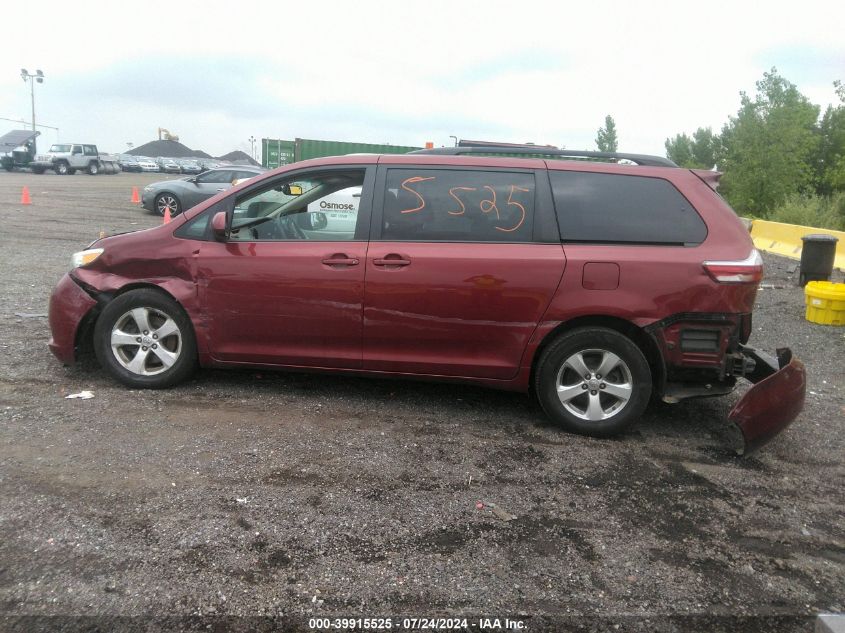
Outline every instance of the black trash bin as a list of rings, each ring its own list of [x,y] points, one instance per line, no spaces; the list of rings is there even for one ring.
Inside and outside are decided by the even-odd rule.
[[[799,284],[803,287],[810,281],[829,281],[832,273],[838,238],[828,234],[810,234],[802,237],[803,243],[800,264]]]

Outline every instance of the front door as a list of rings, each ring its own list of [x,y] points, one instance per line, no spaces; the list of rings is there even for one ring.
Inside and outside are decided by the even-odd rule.
[[[198,257],[198,275],[201,299],[209,328],[210,353],[215,360],[223,362],[355,369],[361,367],[362,305],[371,183],[367,168],[346,168],[287,174],[242,192],[229,219],[229,234],[227,242],[203,242]],[[351,202],[343,221],[338,223],[321,210],[320,202],[345,194]]]

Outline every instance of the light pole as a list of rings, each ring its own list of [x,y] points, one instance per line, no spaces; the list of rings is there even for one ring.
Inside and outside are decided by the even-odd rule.
[[[250,141],[251,145],[251,157],[254,161],[255,159],[255,141],[257,140],[252,134],[248,140]]]
[[[41,70],[36,70],[36,74],[30,74],[25,68],[21,68],[21,77],[24,82],[28,80],[30,81],[31,95],[32,119],[32,129],[34,133],[36,130],[35,109],[34,88],[35,82],[42,83],[44,82],[45,76]],[[35,148],[35,139],[33,139],[33,148]]]

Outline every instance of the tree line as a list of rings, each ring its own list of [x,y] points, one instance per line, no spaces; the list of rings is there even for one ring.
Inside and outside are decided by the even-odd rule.
[[[719,191],[739,214],[845,230],[845,84],[838,80],[833,83],[840,103],[826,107],[824,112],[799,91],[797,87],[772,68],[756,85],[757,91],[754,97],[740,91],[740,106],[736,115],[730,117],[718,133],[707,127],[700,127],[691,135],[680,133],[665,141],[666,155],[678,165],[687,168],[716,169],[723,173]],[[595,141],[600,150],[607,146],[607,133],[612,132],[613,148],[605,151],[616,151],[616,129],[611,117],[607,117]]]

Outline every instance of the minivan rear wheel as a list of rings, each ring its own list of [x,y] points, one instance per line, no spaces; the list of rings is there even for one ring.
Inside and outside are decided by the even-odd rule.
[[[615,330],[598,327],[577,328],[562,335],[544,350],[538,362],[534,385],[538,401],[549,418],[571,432],[598,437],[608,437],[620,433],[640,417],[647,406],[652,389],[652,380],[649,365],[641,350],[629,339]]]
[[[106,306],[97,321],[94,334],[95,350],[99,362],[111,375],[124,384],[136,388],[162,388],[171,386],[185,379],[194,371],[197,362],[196,343],[190,319],[178,303],[162,293],[153,289],[146,288],[131,291],[117,297]]]

